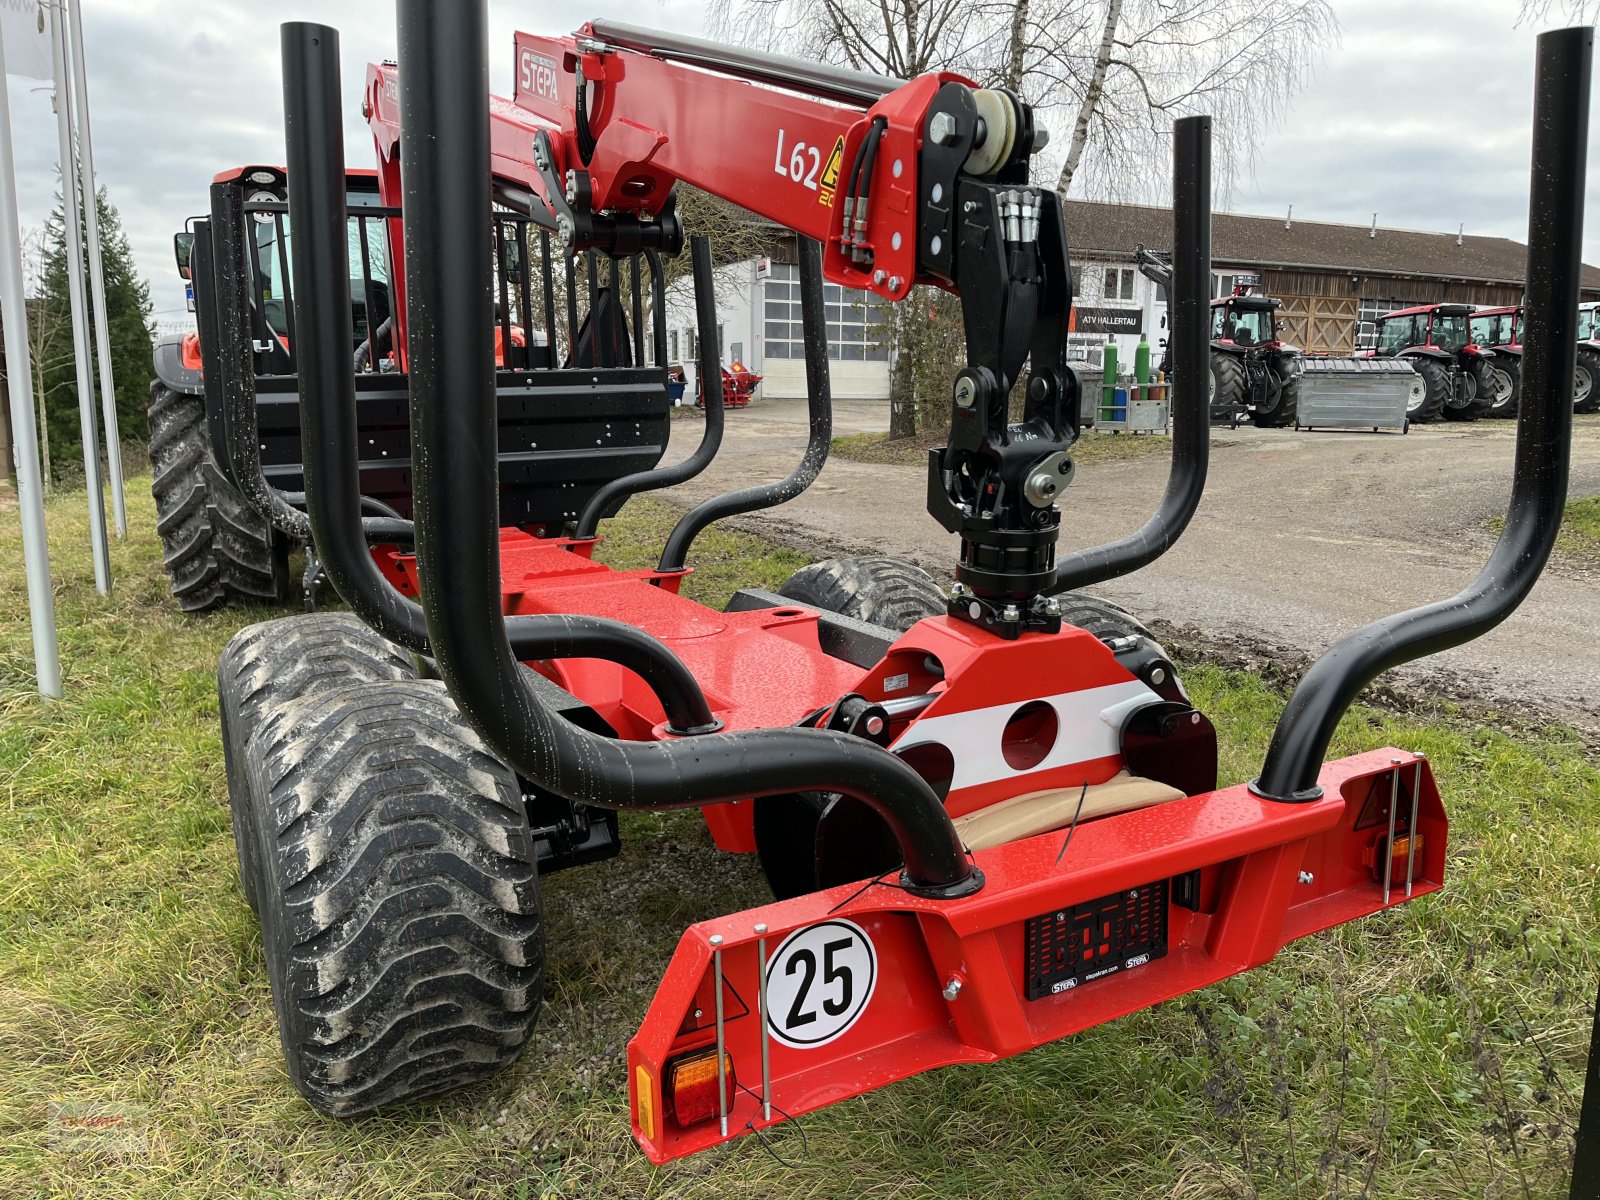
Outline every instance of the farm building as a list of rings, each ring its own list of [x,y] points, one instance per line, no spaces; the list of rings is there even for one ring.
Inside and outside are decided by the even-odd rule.
[[[1526,247],[1511,239],[1221,213],[1213,215],[1213,296],[1228,293],[1238,273],[1259,274],[1263,292],[1283,302],[1278,316],[1283,338],[1312,353],[1347,353],[1354,349],[1360,324],[1392,310],[1435,301],[1495,305],[1520,303]],[[1132,263],[1137,245],[1166,251],[1172,235],[1169,208],[1068,200],[1064,212],[1073,265],[1075,298],[1069,349],[1077,357],[1097,360],[1107,340],[1116,340],[1126,361],[1143,334],[1158,350],[1166,335],[1166,306],[1160,292]],[[762,394],[773,397],[802,397],[805,387],[795,247],[792,235],[775,229],[770,255],[717,268],[723,362],[737,359],[766,378]],[[824,286],[835,397],[887,399],[892,355],[884,342],[887,308],[877,298],[830,283]],[[669,359],[694,379],[697,350],[692,287],[683,279],[667,294]],[[1584,298],[1600,299],[1600,268],[1584,267]]]
[[[1313,353],[1339,353],[1354,350],[1360,324],[1395,309],[1436,301],[1491,305],[1520,303],[1526,251],[1524,244],[1504,238],[1350,225],[1219,212],[1212,217],[1213,295],[1227,294],[1239,272],[1260,275],[1262,292],[1283,302],[1278,316],[1283,338]],[[1074,267],[1076,303],[1072,342],[1091,354],[1112,336],[1128,351],[1144,332],[1154,344],[1164,340],[1166,312],[1160,293],[1132,264],[1136,246],[1168,250],[1173,226],[1169,208],[1070,200],[1063,206]],[[1584,267],[1584,297],[1600,299],[1600,269]]]

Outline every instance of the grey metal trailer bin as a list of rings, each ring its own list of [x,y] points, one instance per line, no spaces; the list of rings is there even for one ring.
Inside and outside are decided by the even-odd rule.
[[[1304,358],[1295,428],[1397,429],[1408,433],[1407,414],[1412,388],[1420,380],[1407,360],[1390,358]]]

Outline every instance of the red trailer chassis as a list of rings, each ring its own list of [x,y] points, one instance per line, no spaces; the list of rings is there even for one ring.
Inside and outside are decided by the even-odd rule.
[[[654,1162],[665,1162],[940,1065],[996,1061],[1267,963],[1286,943],[1438,889],[1444,874],[1447,819],[1429,768],[1420,756],[1390,749],[1327,763],[1321,774],[1322,799],[1302,805],[1261,799],[1242,784],[1096,820],[974,853],[986,886],[964,900],[919,900],[884,878],[877,887],[854,883],[696,924],[684,934],[628,1055],[634,1137]],[[958,769],[946,802],[955,817],[1022,793],[1104,783],[1125,767],[1114,737],[1118,712],[1156,696],[1098,638],[1077,629],[1011,641],[947,617],[925,620],[898,640],[875,669],[864,670],[822,652],[816,612],[802,606],[719,613],[676,593],[683,574],[613,570],[588,558],[595,542],[550,541],[507,529],[501,533],[502,588],[506,614],[578,612],[627,620],[673,648],[693,670],[728,730],[787,726],[851,693],[875,702],[932,691],[933,701],[895,728],[891,749],[933,734],[947,739]],[[598,659],[533,664],[631,740],[668,738],[660,702],[635,674]],[[669,1067],[720,1046],[734,1076],[727,1118],[679,1123],[663,1086]],[[1039,679],[1053,680],[1059,732],[1032,770],[1013,770],[1001,759],[1004,718],[1039,700]],[[779,982],[763,978],[808,952],[791,938],[836,928],[846,944],[836,964],[819,963],[808,995],[786,993],[781,1013],[766,1001]],[[751,804],[734,802],[701,810],[719,848],[754,851]],[[785,1025],[842,1004],[849,992],[847,1027],[814,1046],[792,1036]],[[405,555],[399,566],[415,588],[416,559]]]
[[[700,807],[719,846],[754,848],[754,802],[817,790],[840,795],[817,829],[819,891],[689,928],[627,1053],[635,1138],[660,1163],[939,1065],[999,1060],[1262,964],[1288,942],[1442,887],[1448,822],[1425,760],[1393,749],[1323,762],[1336,722],[1362,686],[1388,667],[1481,635],[1521,602],[1549,554],[1565,492],[1571,409],[1552,378],[1572,351],[1583,149],[1591,34],[1544,35],[1534,161],[1544,207],[1531,224],[1529,277],[1552,282],[1528,307],[1530,396],[1520,420],[1513,506],[1489,567],[1459,596],[1382,620],[1343,639],[1310,669],[1282,716],[1258,780],[1216,789],[1214,737],[1146,638],[1101,638],[1064,622],[1056,593],[1132,570],[1159,555],[1184,529],[1204,483],[1208,426],[1204,396],[1192,394],[1174,438],[1174,479],[1155,519],[1134,538],[1056,560],[1057,492],[1070,469],[1077,397],[1059,359],[1071,301],[1064,234],[1054,194],[1026,185],[1032,114],[1014,98],[982,98],[955,75],[856,84],[801,64],[796,86],[676,38],[654,50],[625,27],[588,27],[570,39],[519,35],[516,102],[481,100],[483,3],[402,0],[401,46],[415,64],[413,122],[400,144],[401,79],[390,66],[370,69],[364,103],[378,143],[385,200],[402,202],[414,280],[410,415],[429,452],[416,458],[418,556],[393,563],[424,604],[431,648],[453,696],[491,748],[537,786],[608,807]],[[468,217],[490,207],[489,176],[518,183],[568,247],[630,251],[671,223],[673,184],[692,182],[822,242],[820,275],[898,300],[919,280],[962,294],[970,364],[956,379],[950,445],[929,457],[929,511],[962,542],[949,613],[920,621],[865,667],[824,652],[820,613],[796,604],[720,613],[682,597],[681,523],[657,571],[615,571],[590,559],[593,538],[550,541],[493,526],[493,452],[493,376],[482,239]],[[504,618],[568,614],[632,624],[688,667],[714,719],[677,735],[643,676],[599,658],[539,659],[529,664],[602,716],[615,739],[553,721],[515,661]],[[1203,377],[1209,276],[1209,122],[1189,117],[1175,133],[1175,373]],[[822,844],[848,798],[890,824],[906,869],[824,878]],[[1019,799],[1077,797],[1031,832],[971,851],[957,824]],[[1176,797],[1080,822],[1084,797],[1135,765]],[[342,185],[342,159],[306,157],[314,219],[336,256],[344,225],[325,195]],[[343,353],[343,273],[330,271],[320,321],[316,344]],[[1009,422],[1005,402],[1026,360],[1030,375],[1023,421]],[[853,704],[876,715],[863,734],[828,722]],[[1130,741],[1137,718],[1155,715],[1159,733]]]

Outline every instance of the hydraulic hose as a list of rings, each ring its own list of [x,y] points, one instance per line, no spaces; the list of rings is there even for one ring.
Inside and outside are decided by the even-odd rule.
[[[305,487],[310,533],[328,578],[349,607],[388,639],[416,653],[436,657],[422,609],[387,582],[367,550],[362,523],[354,381],[349,351],[350,292],[337,30],[312,23],[287,23],[282,28],[285,116],[290,205],[296,221],[292,252],[301,380]],[[639,674],[659,697],[672,730],[683,733],[705,732],[720,727],[697,681],[678,657],[658,641],[623,623],[581,616],[541,615],[514,617],[506,626],[518,661],[592,657],[612,661]],[[491,494],[492,524],[498,527],[498,479],[491,349],[488,409],[491,437],[473,477],[483,477]],[[412,461],[416,479],[431,460],[431,444],[412,424]],[[477,335],[492,338],[492,304]],[[489,225],[486,203],[474,240]],[[498,577],[494,581],[496,614],[501,606]]]
[[[908,886],[920,894],[949,897],[977,890],[982,876],[967,859],[950,819],[928,784],[897,757],[862,739],[838,733],[790,728],[726,733],[692,739],[637,744],[598,737],[556,717],[529,686],[509,644],[499,602],[499,548],[496,526],[494,367],[490,340],[489,247],[480,233],[490,211],[487,33],[484,0],[400,0],[398,28],[406,217],[405,234],[412,426],[424,454],[416,456],[417,550],[428,629],[440,671],[460,709],[496,752],[535,784],[573,800],[609,808],[663,810],[809,790],[836,791],[860,798],[882,815],[903,851]]]

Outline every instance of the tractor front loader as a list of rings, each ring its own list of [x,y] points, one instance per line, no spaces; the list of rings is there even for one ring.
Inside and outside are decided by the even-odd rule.
[[[1565,495],[1592,30],[1541,38],[1528,277],[1546,282],[1526,312],[1527,354],[1511,513],[1489,566],[1460,596],[1374,622],[1319,658],[1289,700],[1258,778],[1219,789],[1214,728],[1190,701],[1167,654],[1123,614],[1073,591],[1154,561],[1189,524],[1207,478],[1210,119],[1187,117],[1175,129],[1173,279],[1175,414],[1172,479],[1147,525],[1118,543],[1057,555],[1079,400],[1062,352],[1072,295],[1066,233],[1054,190],[1030,183],[1034,113],[1014,96],[944,72],[903,83],[600,21],[567,38],[517,34],[517,94],[490,98],[483,0],[399,0],[398,66],[371,67],[364,96],[397,255],[395,336],[410,408],[413,551],[380,570],[362,523],[349,321],[351,279],[336,30],[292,23],[283,32],[292,270],[308,521],[327,574],[354,614],[337,656],[296,618],[243,632],[225,654],[220,676],[243,873],[255,899],[291,1080],[320,1111],[350,1115],[483,1079],[513,1061],[534,1035],[546,952],[538,889],[543,813],[700,808],[719,847],[760,854],[778,901],[687,928],[626,1056],[633,1137],[654,1162],[666,1162],[943,1064],[1009,1057],[1267,962],[1285,943],[1441,888],[1448,820],[1426,760],[1394,749],[1325,762],[1335,724],[1359,690],[1384,669],[1484,634],[1522,601],[1550,552]],[[790,477],[709,500],[683,515],[654,570],[617,571],[592,560],[597,512],[679,477],[661,468],[610,479],[562,537],[540,539],[504,521],[496,412],[511,381],[494,360],[495,256],[484,231],[505,203],[548,231],[559,253],[678,253],[677,182],[711,190],[797,232],[813,439]],[[920,281],[961,296],[969,362],[956,376],[949,444],[929,454],[928,509],[961,542],[954,586],[937,610],[900,633],[872,621],[914,616],[914,589],[887,584],[852,617],[792,596],[742,589],[721,613],[679,595],[698,533],[715,520],[791,499],[817,476],[830,434],[824,278],[899,301]],[[515,372],[530,406],[582,392],[591,421],[631,394],[666,395],[665,365]],[[709,244],[690,238],[706,378],[717,378]],[[785,591],[820,599],[893,574],[861,563],[797,577]],[[1021,419],[1007,404],[1028,363]]]

